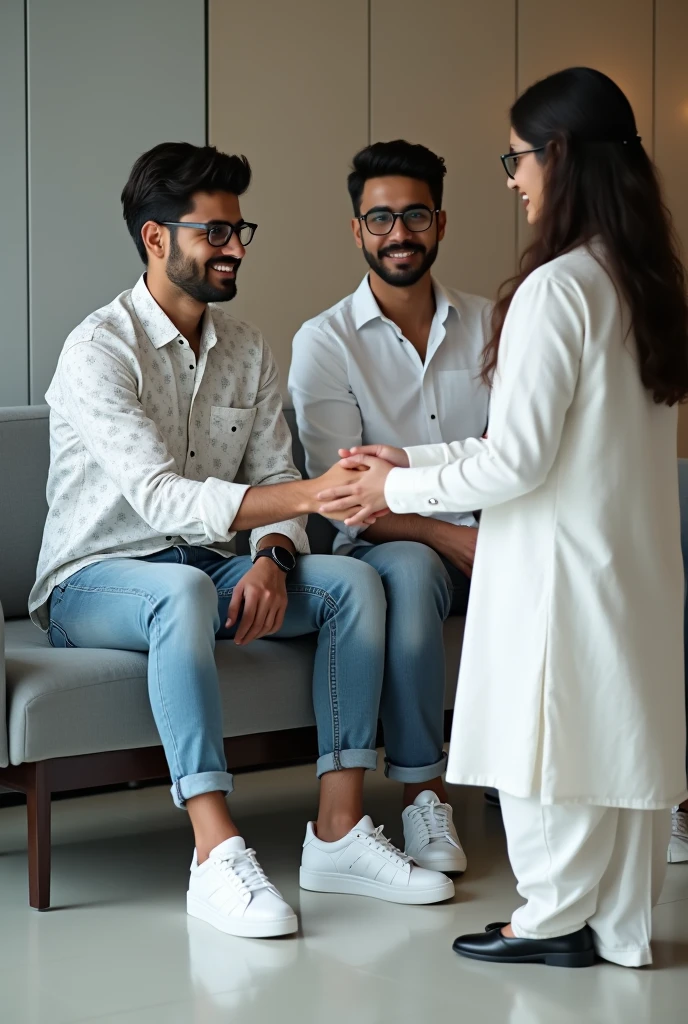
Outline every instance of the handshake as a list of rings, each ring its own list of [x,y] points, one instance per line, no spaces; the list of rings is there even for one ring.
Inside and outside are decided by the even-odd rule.
[[[338,450],[342,459],[318,480],[319,490],[315,496],[321,504],[316,510],[328,518],[343,521],[347,526],[370,525],[389,512],[385,498],[385,483],[390,472],[394,467],[409,468],[409,461],[406,452],[402,449],[384,445],[365,446]]]

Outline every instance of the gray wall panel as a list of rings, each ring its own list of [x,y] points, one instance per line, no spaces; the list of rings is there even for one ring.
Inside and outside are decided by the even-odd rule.
[[[2,318],[2,332],[0,336],[0,406],[25,404],[28,400],[27,258],[26,199],[25,68],[24,21],[24,0],[1,0],[0,7],[0,221],[2,227],[2,242],[0,246],[0,307]]]
[[[28,0],[28,31],[30,294],[30,401],[42,402],[65,337],[81,319],[134,283],[142,267],[122,220],[119,196],[133,162],[141,152],[166,139],[205,143],[205,13],[203,0],[32,0]]]

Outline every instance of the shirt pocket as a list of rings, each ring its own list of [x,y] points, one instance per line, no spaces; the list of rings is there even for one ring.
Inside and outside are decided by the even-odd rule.
[[[479,366],[468,369],[439,371],[437,378],[437,393],[438,409],[443,438],[446,443],[463,440],[469,437],[482,437],[487,424],[489,408],[489,389],[481,382]]]
[[[240,462],[250,438],[257,411],[255,407],[248,409],[212,406],[210,413],[210,438],[221,445],[227,445],[233,457]]]

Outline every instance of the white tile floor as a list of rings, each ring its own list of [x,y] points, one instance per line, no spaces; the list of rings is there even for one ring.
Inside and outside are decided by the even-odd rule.
[[[54,805],[53,910],[42,915],[27,908],[24,808],[0,809],[0,1024],[268,1024],[423,1024],[450,1020],[470,1024],[684,1024],[688,1019],[688,864],[671,866],[656,918],[655,968],[635,971],[604,964],[579,972],[540,967],[498,967],[459,959],[450,948],[455,934],[481,929],[488,921],[507,917],[518,901],[506,855],[499,812],[485,804],[479,791],[454,790],[457,823],[469,857],[469,871],[458,884],[454,902],[434,907],[404,907],[367,899],[300,892],[296,881],[304,823],[315,807],[317,791],[311,766],[238,777],[233,809],[249,842],[257,847],[264,866],[302,917],[299,938],[268,941],[231,939],[186,916],[183,909],[191,842],[184,816],[172,806],[165,787],[61,801]],[[368,807],[377,823],[385,822],[392,837],[400,840],[399,788],[376,772],[368,778]]]

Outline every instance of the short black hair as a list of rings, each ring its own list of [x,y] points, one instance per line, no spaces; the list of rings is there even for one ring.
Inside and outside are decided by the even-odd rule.
[[[221,153],[213,146],[198,147],[184,142],[169,142],[159,144],[139,157],[136,161],[121,195],[124,219],[143,262],[147,264],[147,255],[141,234],[142,227],[148,221],[178,221],[193,208],[193,196],[200,192],[227,192],[239,196],[248,189],[251,179],[251,169],[246,157]]]
[[[405,139],[386,142],[377,142],[360,151],[353,159],[353,166],[348,178],[348,188],[356,216],[360,213],[360,204],[365,182],[373,178],[388,176],[399,176],[411,178],[425,182],[429,186],[435,207],[440,210],[442,204],[443,184],[446,168],[444,159],[422,145],[409,143]]]

